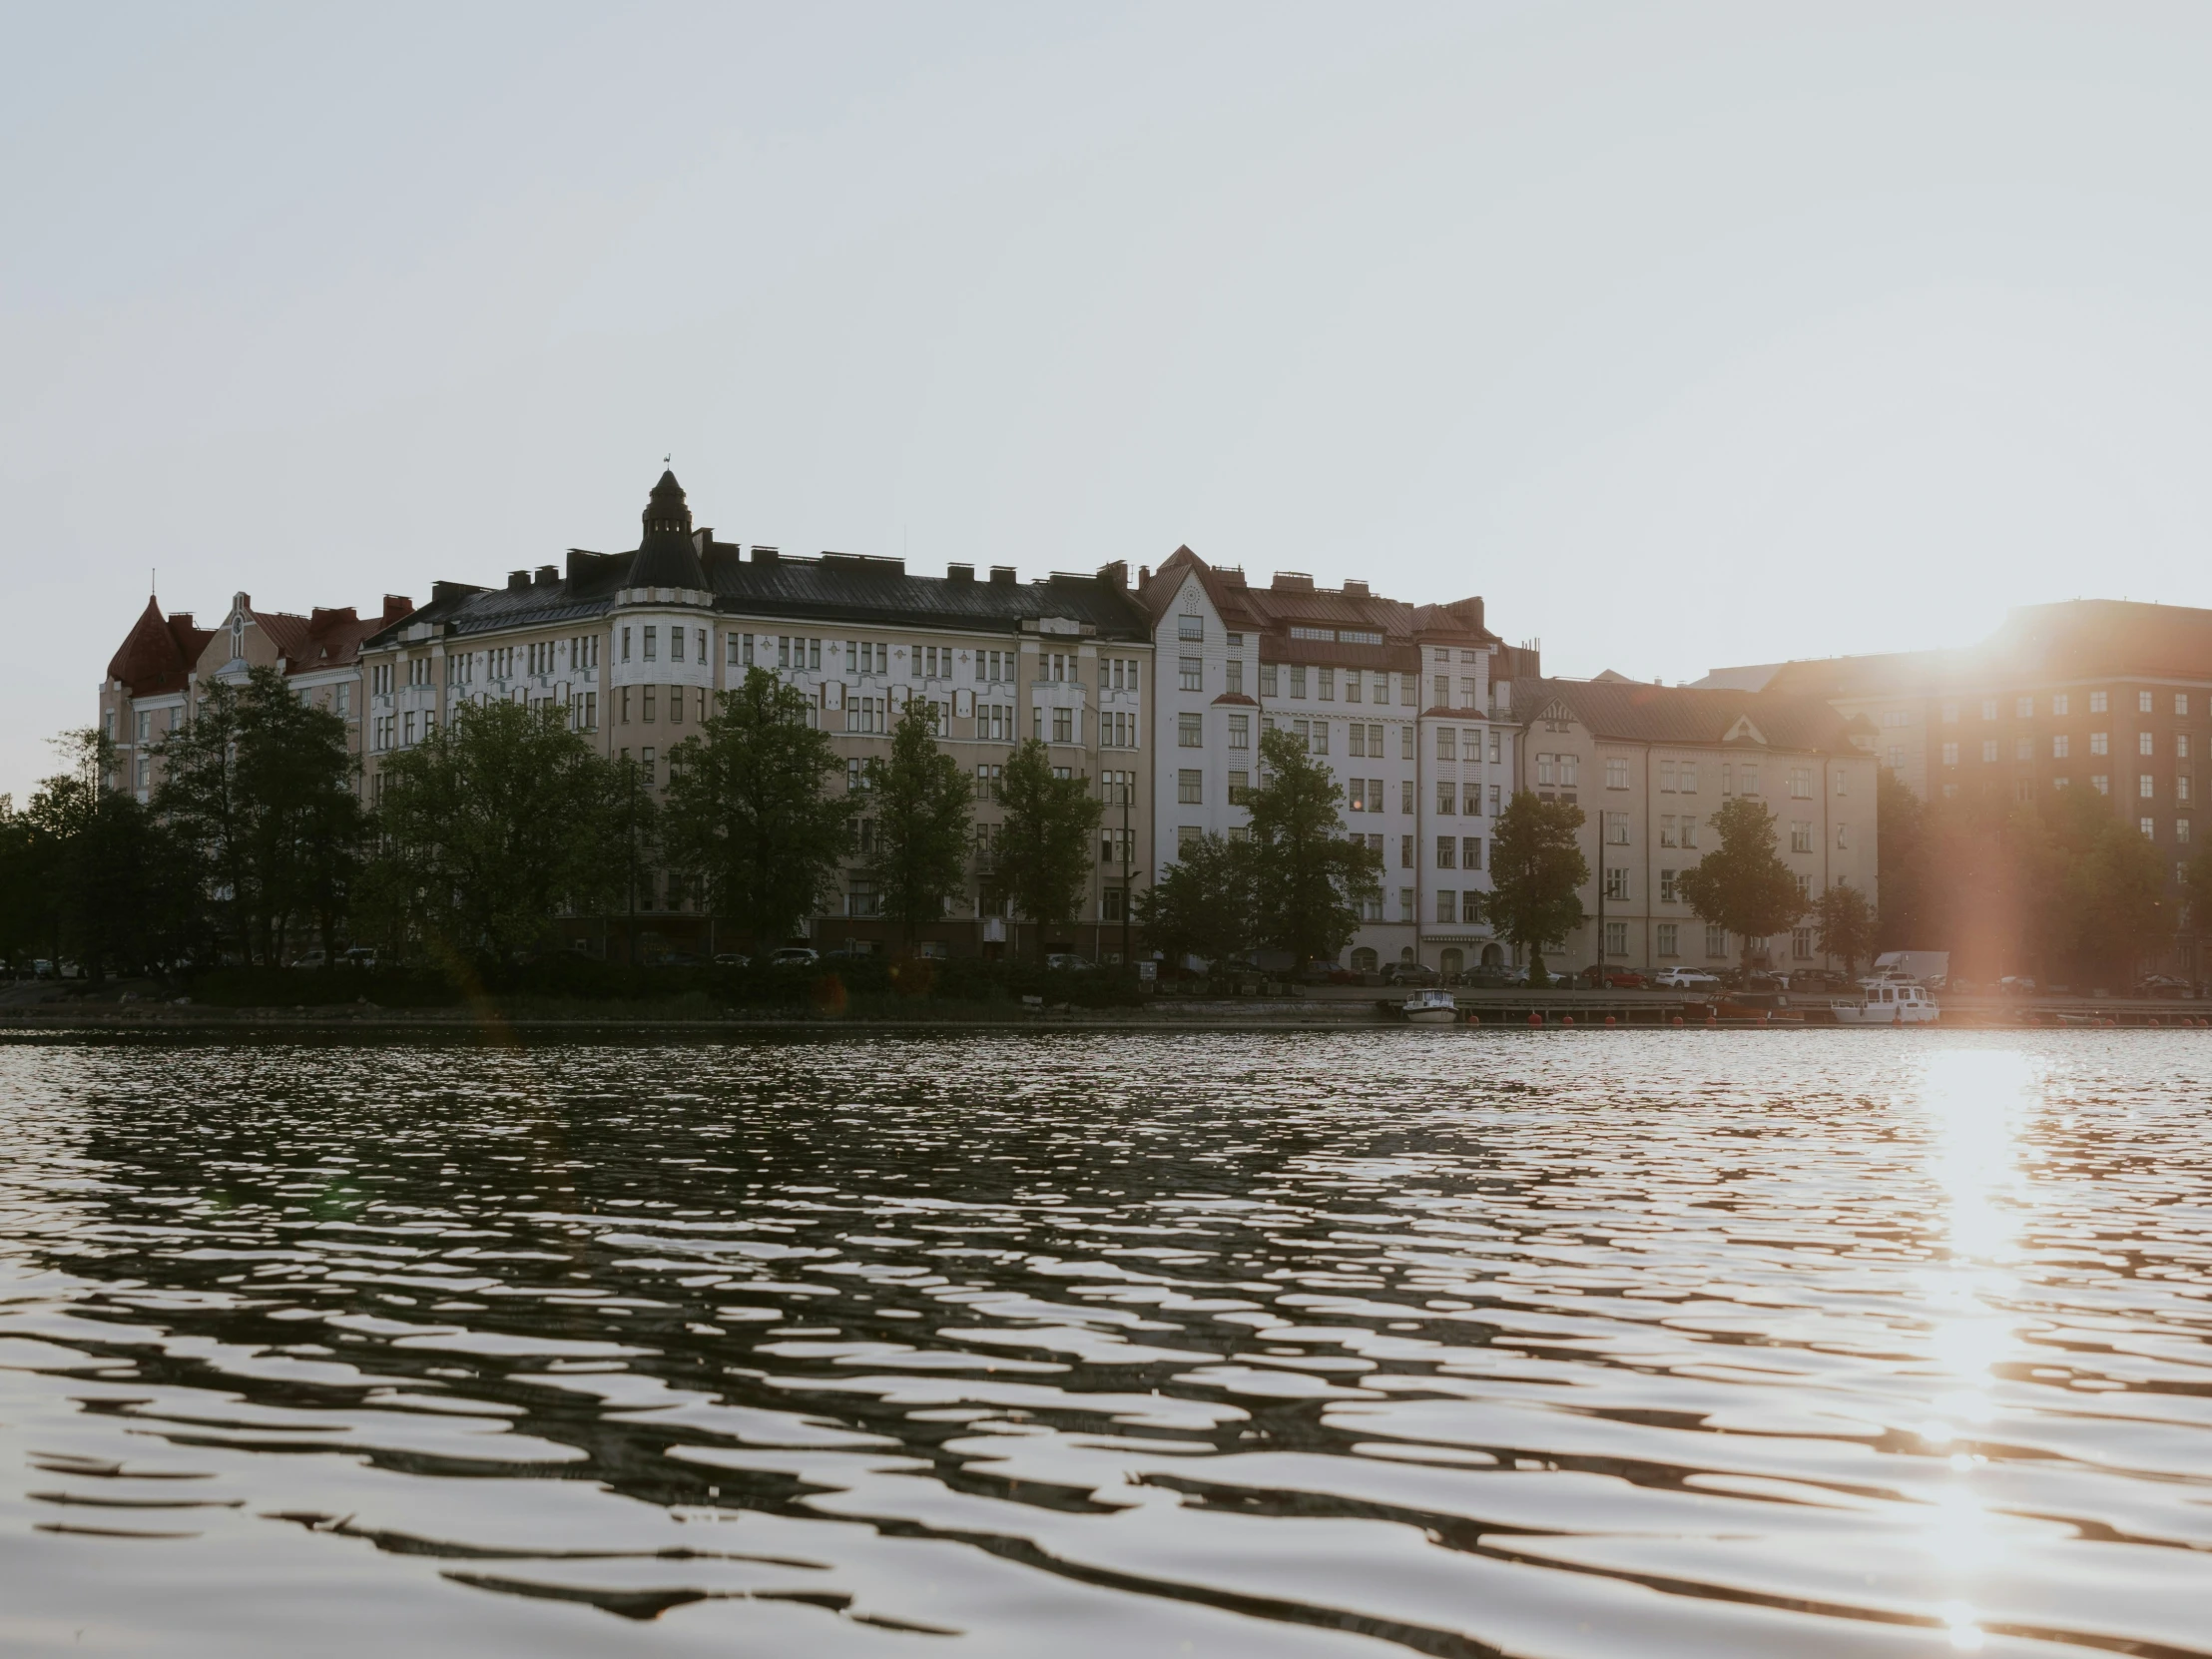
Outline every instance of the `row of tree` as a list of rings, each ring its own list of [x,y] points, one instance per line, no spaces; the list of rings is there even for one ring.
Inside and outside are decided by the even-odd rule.
[[[890,755],[851,780],[827,735],[809,725],[806,700],[772,674],[756,669],[669,758],[665,781],[628,759],[602,757],[557,708],[497,702],[462,705],[442,728],[384,762],[374,803],[362,802],[342,720],[296,699],[274,671],[257,670],[241,684],[209,683],[193,719],[158,746],[158,784],[149,803],[112,786],[113,746],[91,731],[64,739],[68,764],[19,811],[0,801],[0,951],[78,960],[95,975],[190,963],[284,964],[308,948],[370,943],[403,958],[512,960],[542,946],[560,915],[633,909],[662,873],[757,944],[772,949],[839,898],[843,869],[857,856],[887,915],[912,936],[969,885],[974,799],[970,780],[938,747],[925,705],[912,704],[894,732]],[[1010,752],[997,788],[1005,812],[983,866],[989,896],[1048,926],[1073,917],[1088,891],[1102,807],[1085,780],[1056,772],[1043,745],[1029,741]]]

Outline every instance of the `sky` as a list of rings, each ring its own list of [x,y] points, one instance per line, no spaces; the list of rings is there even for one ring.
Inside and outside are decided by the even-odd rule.
[[[1970,642],[2014,604],[2095,595],[2211,606],[2212,7],[2067,5],[42,5],[0,0],[0,550],[15,608],[0,666],[0,789],[22,796],[54,763],[48,739],[94,719],[98,681],[149,594],[211,622],[242,589],[268,610],[356,604],[635,543],[646,494],[669,454],[698,519],[729,541],[1018,567],[1024,578],[1173,552],[1432,602],[1481,593],[1500,636],[1541,642],[1547,671],[1687,681],[1718,665]]]

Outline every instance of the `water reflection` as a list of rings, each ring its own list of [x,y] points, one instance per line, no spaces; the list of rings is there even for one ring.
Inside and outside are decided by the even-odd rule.
[[[1497,1033],[1201,1038],[904,1040],[723,1048],[506,1050],[15,1048],[0,1057],[0,1648],[31,1653],[137,1645],[166,1653],[484,1651],[798,1652],[1634,1654],[2203,1651],[2212,1487],[2207,1376],[2212,1241],[2200,1059],[2186,1034],[2071,1034],[2027,1045],[1922,1034]]]

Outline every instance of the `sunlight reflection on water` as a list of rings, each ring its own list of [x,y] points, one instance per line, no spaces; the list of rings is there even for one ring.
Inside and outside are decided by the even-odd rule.
[[[1042,1036],[530,1050],[19,1045],[0,1060],[0,1649],[15,1652],[347,1653],[1664,1654],[2205,1652],[2212,1527],[2212,1148],[2198,1040],[2183,1034],[1375,1032],[1089,1038]]]

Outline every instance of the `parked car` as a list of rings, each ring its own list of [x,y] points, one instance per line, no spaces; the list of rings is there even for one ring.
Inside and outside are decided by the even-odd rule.
[[[1080,954],[1072,952],[1053,952],[1046,955],[1045,964],[1048,969],[1058,971],[1081,971],[1090,969],[1094,964]]]
[[[1460,983],[1473,988],[1503,988],[1526,985],[1526,969],[1518,969],[1496,964],[1474,966],[1461,975]]]
[[[1611,989],[1637,989],[1646,988],[1649,982],[1641,971],[1630,969],[1609,971],[1605,979],[1605,987]]]
[[[663,951],[657,959],[657,965],[668,967],[684,967],[703,965],[704,958],[696,952],[682,951]]]
[[[1844,974],[1837,970],[1822,968],[1807,968],[1790,971],[1786,979],[1787,990],[1797,993],[1839,991],[1848,988],[1849,982]]]
[[[1385,982],[1392,986],[1433,986],[1440,983],[1441,976],[1435,968],[1419,962],[1398,962],[1390,966],[1385,972]]]
[[[1719,977],[1703,970],[1684,966],[1678,966],[1663,970],[1652,983],[1658,988],[1708,991],[1722,988]]]
[[[2032,977],[2021,975],[2004,975],[1997,981],[1998,994],[2025,994],[2034,992],[2037,988],[2037,983]]]
[[[745,967],[750,965],[751,957],[743,952],[718,952],[713,959],[714,965],[725,967]]]
[[[785,946],[775,951],[771,957],[769,966],[780,968],[809,967],[821,961],[820,953],[808,946]]]
[[[328,958],[325,951],[318,946],[302,952],[292,960],[290,966],[296,969],[309,970],[320,969],[328,965]]]
[[[375,968],[378,964],[377,948],[370,946],[354,946],[345,951],[339,959],[341,965],[367,969]]]
[[[2135,994],[2142,997],[2181,998],[2191,995],[2191,987],[2187,981],[2174,976],[2154,973],[2144,976],[2135,986]]]

